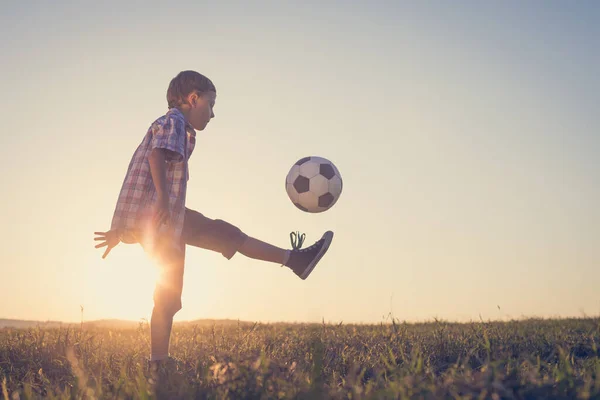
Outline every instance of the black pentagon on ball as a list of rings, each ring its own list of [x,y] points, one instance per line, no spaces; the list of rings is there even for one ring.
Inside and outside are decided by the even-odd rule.
[[[297,203],[294,202],[293,204],[299,209],[303,211],[308,212],[308,209],[307,209],[301,205]]]
[[[334,176],[335,176],[335,172],[331,164],[320,164],[320,174],[325,177],[325,178],[330,179]]]
[[[300,175],[296,179],[293,184],[294,187],[299,194],[304,193],[309,191],[309,186],[310,180],[304,176]]]
[[[295,165],[298,165],[299,166],[303,164],[311,159],[310,155],[309,157],[305,157],[297,161]]]
[[[318,200],[318,203],[319,207],[329,207],[333,202],[335,200],[334,196],[330,193],[326,193],[326,194],[320,196]]]

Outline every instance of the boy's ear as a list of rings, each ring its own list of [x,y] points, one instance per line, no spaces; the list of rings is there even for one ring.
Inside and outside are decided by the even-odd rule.
[[[191,92],[187,97],[187,103],[192,106],[194,106],[197,104],[198,100],[198,96],[196,92]]]

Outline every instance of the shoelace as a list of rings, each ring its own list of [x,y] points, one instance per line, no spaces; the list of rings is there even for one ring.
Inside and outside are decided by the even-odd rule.
[[[296,232],[291,232],[290,235],[290,239],[293,250],[300,250],[304,242],[305,238],[305,234],[303,232],[302,234],[298,231]]]

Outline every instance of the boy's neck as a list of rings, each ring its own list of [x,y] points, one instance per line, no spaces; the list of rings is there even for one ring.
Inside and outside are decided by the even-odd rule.
[[[188,105],[183,105],[175,107],[176,108],[182,113],[186,120],[187,121],[189,121],[189,112],[190,110]]]

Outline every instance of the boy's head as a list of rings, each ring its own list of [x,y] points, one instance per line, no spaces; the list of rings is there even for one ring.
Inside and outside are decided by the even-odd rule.
[[[212,81],[200,73],[193,71],[182,71],[174,78],[170,82],[167,92],[167,100],[169,109],[176,107],[182,112],[190,124],[197,130],[203,130],[211,119],[215,117],[213,110],[216,98],[216,89]]]

